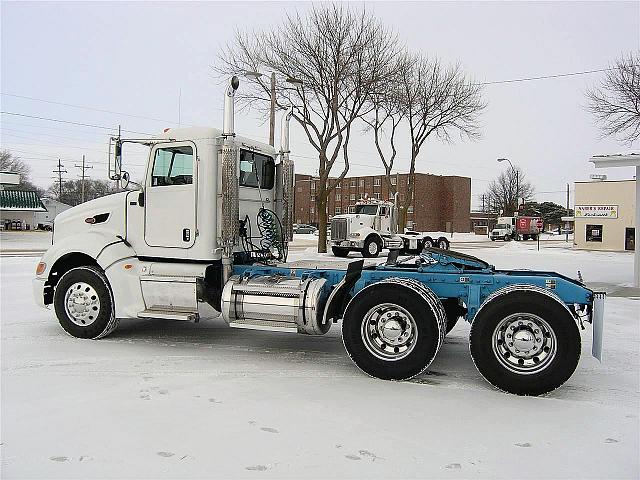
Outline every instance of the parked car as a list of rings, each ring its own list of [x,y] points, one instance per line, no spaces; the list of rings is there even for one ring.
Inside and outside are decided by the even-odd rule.
[[[314,234],[317,230],[317,228],[311,225],[305,224],[294,224],[293,229],[293,233],[300,234]]]

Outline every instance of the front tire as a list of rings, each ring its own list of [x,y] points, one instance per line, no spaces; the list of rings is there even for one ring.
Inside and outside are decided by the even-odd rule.
[[[331,249],[334,256],[339,257],[347,257],[349,253],[349,250],[343,248],[332,246]]]
[[[377,238],[372,236],[367,238],[365,242],[364,247],[362,250],[362,256],[366,258],[374,258],[378,256],[382,249],[382,246]]]
[[[107,279],[103,272],[94,266],[84,266],[71,269],[62,276],[55,287],[53,303],[56,315],[62,328],[71,335],[78,338],[97,339],[107,336],[117,327],[118,321],[115,316],[113,296]]]
[[[577,325],[572,315],[563,304],[543,293],[529,290],[513,290],[496,296],[479,310],[472,324],[470,336],[470,351],[475,365],[485,379],[501,390],[520,395],[540,395],[553,391],[569,379],[577,367],[581,350],[581,340]]]
[[[345,347],[352,360],[362,371],[374,377],[392,380],[403,380],[411,378],[423,372],[436,356],[444,338],[446,317],[440,301],[429,289],[415,281],[395,278],[373,284],[360,291],[349,303],[345,312],[342,327],[342,336]]]
[[[440,237],[437,242],[437,247],[443,250],[449,250],[450,246],[450,245],[449,241],[445,238],[444,237]]]

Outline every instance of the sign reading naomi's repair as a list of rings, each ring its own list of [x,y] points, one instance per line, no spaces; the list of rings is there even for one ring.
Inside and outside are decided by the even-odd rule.
[[[618,219],[618,205],[575,205],[575,218],[605,218]]]

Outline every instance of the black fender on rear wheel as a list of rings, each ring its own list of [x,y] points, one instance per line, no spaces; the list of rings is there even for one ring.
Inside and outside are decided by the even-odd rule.
[[[362,371],[376,378],[399,380],[412,378],[425,370],[435,357],[444,339],[446,316],[441,303],[431,290],[418,282],[408,279],[392,278],[371,285],[358,292],[347,305],[342,324],[342,336],[345,347],[352,360]]]
[[[376,235],[370,235],[366,239],[363,248],[361,252],[363,257],[368,258],[372,258],[377,257],[380,253],[383,247],[382,242]]]
[[[108,335],[117,327],[118,321],[115,316],[114,300],[109,283],[105,275],[97,266],[83,266],[71,269],[62,275],[55,288],[53,301],[55,312],[61,326],[66,332],[75,337],[89,339],[97,339]]]
[[[470,352],[476,367],[485,379],[501,390],[520,395],[539,395],[553,391],[569,379],[577,367],[581,350],[581,340],[576,322],[568,308],[554,295],[529,285],[508,287],[491,295],[481,307],[473,320],[470,336]]]

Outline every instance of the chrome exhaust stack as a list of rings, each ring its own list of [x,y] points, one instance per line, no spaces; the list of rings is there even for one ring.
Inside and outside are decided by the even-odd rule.
[[[281,160],[280,164],[282,183],[281,199],[282,197],[281,219],[285,243],[292,241],[293,237],[294,194],[295,172],[294,163],[290,158],[289,134],[290,128],[290,120],[293,114],[293,106],[291,106],[282,118],[281,131],[281,145],[280,150]]]
[[[239,77],[233,76],[230,80],[225,92],[224,106],[222,159],[221,164],[222,186],[221,197],[222,195],[221,244],[223,251],[223,283],[227,281],[231,274],[232,261],[234,248],[238,245],[239,241],[238,223],[239,213],[238,156],[237,149],[233,140],[234,134],[234,97],[239,84]]]

